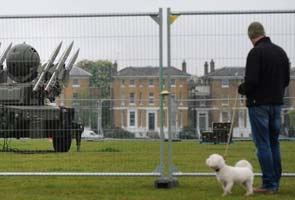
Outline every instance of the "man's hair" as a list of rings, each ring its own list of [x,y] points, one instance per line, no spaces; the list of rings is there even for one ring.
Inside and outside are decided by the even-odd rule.
[[[259,22],[253,22],[249,25],[248,30],[248,35],[250,39],[252,39],[256,38],[260,36],[265,36],[265,33],[263,25]]]

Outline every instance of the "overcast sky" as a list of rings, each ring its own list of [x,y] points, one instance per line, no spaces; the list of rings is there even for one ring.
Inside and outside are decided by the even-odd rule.
[[[43,62],[47,60],[52,51],[59,42],[63,41],[63,49],[72,41],[75,41],[74,49],[81,48],[78,60],[86,59],[118,61],[119,69],[130,66],[159,66],[159,26],[148,16],[142,17],[113,17],[53,19],[0,19],[0,33],[1,51],[11,42],[15,44],[25,42],[36,48]],[[247,37],[246,32],[248,24],[254,20],[260,21],[265,25],[266,31],[274,41],[286,49],[292,63],[295,63],[295,14],[273,15],[239,15],[217,16],[180,16],[171,27],[171,49],[172,65],[181,69],[182,60],[186,60],[189,73],[199,75],[203,74],[203,63],[215,59],[217,67],[232,66],[244,67],[247,53],[252,47]],[[5,0],[1,0],[0,15],[58,14],[93,13],[112,13],[157,12],[160,7],[165,8],[170,7],[172,11],[216,11],[259,10],[295,10],[295,0],[207,0],[203,1],[197,0]],[[167,65],[166,52],[166,44],[164,44],[164,65]]]
[[[91,13],[100,12],[118,12],[157,11],[159,7],[171,7],[171,9],[179,11],[206,10],[238,10],[283,9],[295,9],[295,0],[207,0],[203,1],[199,0],[1,0],[0,12],[2,15],[11,14],[29,14],[36,13],[34,14],[49,13],[84,13],[93,12]]]

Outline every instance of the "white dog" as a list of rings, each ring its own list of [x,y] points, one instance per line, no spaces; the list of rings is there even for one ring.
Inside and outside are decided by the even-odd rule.
[[[253,187],[254,175],[252,165],[246,160],[242,160],[238,161],[234,167],[226,165],[224,158],[221,155],[217,154],[212,154],[208,159],[207,157],[206,163],[208,166],[216,171],[216,177],[217,179],[221,184],[224,192],[223,195],[224,196],[230,193],[232,188],[234,184],[238,184],[243,186],[246,190],[246,194],[247,196],[253,194]]]

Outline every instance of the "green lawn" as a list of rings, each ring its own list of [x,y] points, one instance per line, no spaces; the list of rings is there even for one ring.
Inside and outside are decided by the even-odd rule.
[[[179,186],[172,189],[154,189],[154,182],[158,177],[1,177],[0,185],[1,191],[1,199],[6,199],[10,200],[15,199],[35,199],[46,200],[53,199],[66,200],[85,199],[89,200],[94,199],[134,200],[173,199],[177,200],[204,199],[221,199],[222,189],[214,177],[179,177]],[[159,142],[149,141],[102,141],[98,142],[83,142],[81,152],[76,152],[74,144],[69,153],[46,153],[32,154],[8,153],[0,152],[0,172],[7,172],[37,171],[52,172],[151,172],[156,168],[159,163]],[[205,159],[212,153],[218,153],[223,154],[225,145],[201,144],[195,141],[186,142],[186,141],[172,143],[174,155],[173,160],[174,165],[182,172],[211,172],[205,164]],[[295,199],[295,178],[284,178],[282,180],[280,193],[275,195],[256,195],[249,197],[243,197],[244,191],[238,187],[234,187],[233,193],[225,199]],[[240,159],[245,158],[251,162],[255,168],[255,172],[260,172],[255,153],[255,149],[252,142],[236,142],[230,145],[228,163],[233,164]],[[283,162],[283,172],[295,172],[295,165],[293,153],[295,149],[295,143],[285,141],[281,143]],[[45,140],[26,140],[22,141],[16,140],[11,141],[11,148],[24,149],[39,149],[48,150],[52,149],[52,144]],[[254,182],[258,185],[260,182],[260,178],[256,177]],[[167,153],[167,143],[165,143],[165,150]]]

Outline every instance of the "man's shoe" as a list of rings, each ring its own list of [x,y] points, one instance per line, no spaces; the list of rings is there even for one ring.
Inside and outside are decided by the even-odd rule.
[[[253,188],[253,192],[255,193],[266,194],[274,194],[278,192],[279,191],[275,189],[271,189],[260,187],[255,187],[257,188]]]

